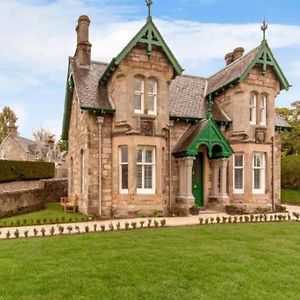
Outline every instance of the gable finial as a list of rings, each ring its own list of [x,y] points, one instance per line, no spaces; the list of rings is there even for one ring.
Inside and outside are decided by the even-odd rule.
[[[261,29],[263,32],[263,40],[266,40],[266,30],[268,29],[268,25],[265,21],[265,17],[262,25],[261,28]]]
[[[148,8],[148,18],[151,18],[151,7],[153,3],[153,0],[145,0],[146,2],[146,4]]]

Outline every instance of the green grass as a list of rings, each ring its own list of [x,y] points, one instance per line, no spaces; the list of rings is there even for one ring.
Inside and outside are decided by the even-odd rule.
[[[292,189],[282,189],[281,192],[281,201],[283,204],[300,205],[300,190]]]
[[[56,299],[196,299],[240,299],[299,299],[300,291],[300,224],[295,222],[286,223],[250,224],[231,224],[123,231],[70,236],[58,236],[51,238],[41,238],[6,240],[0,241],[0,299]]]
[[[46,223],[42,221],[46,218],[48,224],[52,219],[52,222],[56,222],[57,219],[59,223],[60,222],[68,222],[71,217],[73,221],[77,220],[80,221],[84,218],[85,221],[88,217],[80,213],[64,213],[59,203],[55,202],[53,203],[48,203],[45,209],[35,212],[24,214],[3,219],[0,220],[0,226],[15,226],[19,223],[21,225],[25,225],[37,224],[38,220],[42,223]],[[26,219],[26,224],[24,222]]]

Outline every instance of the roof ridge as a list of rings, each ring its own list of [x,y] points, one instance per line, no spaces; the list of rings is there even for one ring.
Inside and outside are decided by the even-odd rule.
[[[195,75],[185,74],[181,74],[183,75],[178,75],[178,77],[186,77],[195,78],[199,79],[208,80],[208,78],[201,76]]]
[[[260,45],[254,48],[250,51],[248,52],[244,55],[231,63],[218,71],[209,77],[208,76],[208,80],[209,80],[213,77],[227,69],[231,67],[237,63],[244,59],[260,47],[261,47],[261,43]]]

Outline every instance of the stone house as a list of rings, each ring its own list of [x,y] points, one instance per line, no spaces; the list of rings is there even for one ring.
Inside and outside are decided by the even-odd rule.
[[[54,139],[49,139],[47,144],[37,142],[20,136],[17,129],[18,127],[14,124],[9,124],[8,129],[9,132],[7,136],[2,142],[0,146],[0,159],[32,161],[40,160],[49,162],[53,162],[57,164],[62,160],[62,155],[59,150],[55,146]]]
[[[225,56],[226,64],[222,70],[207,78],[182,74],[183,70],[161,35],[150,16],[142,28],[119,54],[108,63],[91,61],[91,44],[89,40],[90,19],[86,16],[78,18],[77,33],[77,47],[74,57],[69,58],[63,126],[63,139],[68,140],[69,194],[79,194],[79,208],[83,213],[101,216],[132,216],[140,214],[152,214],[154,210],[165,214],[172,212],[186,213],[193,204],[206,208],[224,209],[226,205],[244,206],[251,210],[261,207],[271,207],[280,202],[280,140],[277,132],[288,125],[275,114],[275,98],[283,88],[288,90],[289,84],[272,53],[265,38],[256,48],[245,54],[241,46]]]

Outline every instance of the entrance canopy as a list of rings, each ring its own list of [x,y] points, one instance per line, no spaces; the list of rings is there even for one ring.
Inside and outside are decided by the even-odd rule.
[[[198,149],[200,145],[205,145],[208,150],[208,154],[209,158],[227,158],[231,156],[233,152],[231,147],[222,133],[219,129],[214,121],[210,119],[209,120],[203,119],[196,124],[190,127],[181,138],[178,142],[174,148],[173,153],[174,157],[179,157],[196,156],[198,153]]]

